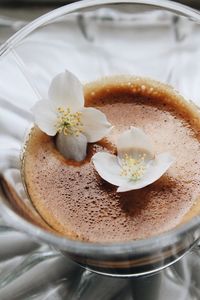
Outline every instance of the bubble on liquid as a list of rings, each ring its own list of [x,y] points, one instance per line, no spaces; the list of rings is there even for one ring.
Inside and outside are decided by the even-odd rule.
[[[194,192],[199,193],[199,182],[183,184],[181,180],[177,180],[172,187],[164,181],[146,189],[150,192],[146,194],[142,191],[138,192],[138,198],[133,192],[133,199],[127,200],[127,196],[116,194],[116,188],[106,184],[96,176],[93,167],[90,162],[78,168],[61,162],[47,142],[41,152],[34,161],[33,180],[34,192],[40,199],[36,206],[44,217],[53,225],[54,217],[62,225],[54,225],[63,233],[63,226],[72,231],[74,238],[78,237],[86,240],[97,241],[126,240],[145,237],[153,233],[157,234],[161,227],[165,229],[168,225],[166,220],[172,219],[176,222],[192,202],[191,196]],[[191,149],[191,157],[187,158],[187,171],[191,171],[191,164],[196,164],[192,174],[193,178],[200,178],[200,167],[198,149],[199,142],[194,142],[195,136],[188,119],[180,120],[180,116],[175,114],[173,108],[168,110],[166,104],[170,104],[170,99],[178,102],[179,96],[170,88],[155,82],[139,78],[121,78],[105,81],[106,97],[101,93],[100,86],[98,91],[97,85],[91,89],[97,94],[91,94],[93,103],[97,102],[101,99],[101,108],[106,114],[110,122],[114,124],[116,128],[115,134],[117,135],[131,124],[143,126],[156,142],[154,145],[158,146],[163,135],[164,122],[159,122],[162,117],[161,110],[166,107],[163,119],[167,120],[164,131],[166,141],[162,140],[163,145],[176,152],[177,142],[176,137],[181,135],[182,147],[179,151],[183,156],[186,146]],[[123,103],[116,96],[116,89],[111,88],[119,81],[123,81],[119,88],[127,93]],[[106,148],[105,144],[93,146],[92,151],[102,151]],[[161,108],[155,107],[155,100],[164,101]],[[148,105],[141,99],[141,104],[139,102],[142,95],[148,99]],[[137,101],[132,105],[134,94],[137,93]],[[167,136],[173,128],[173,137]],[[187,129],[189,138],[183,138]],[[159,134],[159,139],[153,135],[155,131]],[[137,120],[137,113],[140,113],[140,119]],[[45,212],[51,213],[51,219]],[[177,168],[172,170],[176,175]],[[182,209],[183,202],[185,206]]]

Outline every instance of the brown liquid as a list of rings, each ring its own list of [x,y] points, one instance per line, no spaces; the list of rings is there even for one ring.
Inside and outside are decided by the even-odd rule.
[[[24,164],[25,179],[29,194],[35,207],[46,222],[58,232],[71,238],[95,242],[107,242],[135,240],[153,236],[171,229],[192,217],[200,212],[200,201],[198,201],[200,193],[200,145],[199,141],[200,119],[196,108],[186,103],[182,98],[169,87],[153,81],[131,77],[114,77],[90,84],[85,87],[86,106],[95,106],[106,114],[108,119],[115,127],[109,139],[88,146],[88,155],[84,162],[76,163],[64,159],[55,148],[54,140],[43,133],[37,127],[33,130],[27,146]],[[155,147],[155,151],[159,153],[168,151],[175,156],[176,160],[164,176],[151,185],[139,190],[122,193],[116,193],[116,187],[102,180],[95,170],[90,159],[95,152],[104,150],[115,153],[114,141],[119,133],[127,129],[131,125],[142,128],[150,137]]]

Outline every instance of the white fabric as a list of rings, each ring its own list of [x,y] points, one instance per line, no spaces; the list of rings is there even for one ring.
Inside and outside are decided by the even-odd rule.
[[[18,154],[27,128],[32,121],[30,109],[36,101],[42,98],[47,98],[49,84],[54,76],[66,68],[72,71],[83,82],[90,81],[106,75],[127,73],[150,77],[170,84],[180,91],[187,99],[192,99],[198,106],[200,99],[200,26],[183,18],[164,13],[158,10],[150,12],[142,11],[135,13],[128,10],[121,12],[114,9],[91,12],[90,19],[79,18],[78,16],[66,17],[59,21],[47,24],[29,36],[12,51],[4,55],[0,60],[0,147],[7,156],[11,147],[15,149],[14,156]],[[189,300],[200,299],[200,255],[198,249],[188,254],[177,263],[161,272],[156,276],[125,281],[124,279],[111,279],[93,274],[89,277],[87,271],[83,272],[76,266],[71,268],[71,263],[60,257],[54,257],[55,253],[51,252],[47,246],[43,246],[39,249],[37,245],[21,234],[5,230],[2,224],[0,228],[0,273],[1,277],[0,292],[0,300],[10,300],[34,298],[36,300],[55,299],[75,299],[88,300],[92,299],[105,300],[113,299],[118,300],[167,300],[171,299],[182,300]],[[16,188],[18,183],[15,176],[12,185]],[[16,23],[15,29],[22,24],[23,20]],[[0,161],[4,161],[6,156],[1,156]]]

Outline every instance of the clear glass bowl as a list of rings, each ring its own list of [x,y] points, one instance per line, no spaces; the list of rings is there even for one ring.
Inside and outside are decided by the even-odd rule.
[[[99,244],[74,241],[49,232],[38,225],[38,216],[26,194],[24,189],[20,172],[20,150],[24,142],[25,133],[33,120],[30,109],[38,99],[46,97],[50,81],[57,73],[62,72],[65,68],[73,72],[84,83],[107,75],[120,74],[131,74],[150,77],[172,85],[189,100],[191,99],[196,104],[200,103],[198,78],[200,74],[200,44],[199,40],[200,32],[200,14],[196,11],[174,2],[162,1],[143,1],[94,0],[83,1],[60,8],[47,14],[28,25],[7,41],[0,49],[0,166],[1,181],[0,212],[3,219],[8,225],[28,234],[37,240],[43,241],[53,246],[83,266],[98,273],[116,276],[136,276],[154,273],[173,263],[178,260],[195,245],[200,237],[200,217],[196,217],[188,223],[168,232],[150,239],[125,243]],[[27,216],[27,211],[31,212],[31,218]]]

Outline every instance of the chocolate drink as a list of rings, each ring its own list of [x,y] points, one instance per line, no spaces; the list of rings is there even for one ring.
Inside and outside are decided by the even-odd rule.
[[[108,138],[94,144],[88,144],[88,153],[86,159],[79,163],[65,159],[57,150],[55,146],[54,138],[48,136],[36,127],[32,130],[26,149],[24,160],[24,172],[27,189],[34,206],[42,217],[55,231],[72,239],[101,243],[108,242],[119,242],[147,238],[169,230],[199,214],[200,210],[200,135],[200,118],[197,108],[188,103],[170,87],[152,80],[133,77],[111,77],[85,86],[85,106],[93,106],[105,113],[108,119],[115,127]],[[98,151],[108,151],[116,154],[115,141],[118,135],[131,126],[140,127],[149,135],[157,153],[170,152],[175,158],[175,162],[159,180],[148,186],[138,190],[121,193],[116,192],[116,187],[106,182],[99,176],[94,167],[91,160],[92,155]]]

